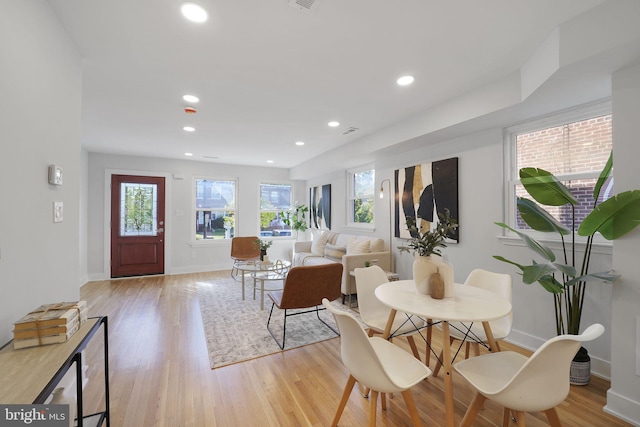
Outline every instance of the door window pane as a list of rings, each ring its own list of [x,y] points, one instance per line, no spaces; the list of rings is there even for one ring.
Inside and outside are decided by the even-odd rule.
[[[155,236],[157,233],[157,215],[156,204],[157,198],[157,184],[126,183],[121,183],[120,193],[121,197],[120,208],[120,236]]]

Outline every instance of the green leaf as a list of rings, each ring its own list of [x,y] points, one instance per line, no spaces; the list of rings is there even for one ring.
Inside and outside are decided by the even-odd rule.
[[[566,186],[561,183],[553,174],[545,170],[537,168],[522,168],[519,172],[521,182],[529,194],[539,203],[549,206],[562,206],[568,203],[575,205],[579,203]]]
[[[539,279],[538,282],[544,289],[551,293],[563,293],[564,289],[563,285],[559,282],[552,276],[544,276]]]
[[[600,193],[602,187],[610,175],[613,167],[613,154],[611,151],[608,160],[600,174],[594,188],[593,196],[594,200],[598,200]]]
[[[528,199],[519,197],[517,200],[517,207],[521,217],[532,229],[542,232],[558,232],[559,234],[566,235],[570,233],[570,230],[557,220],[549,213],[534,202]]]
[[[541,256],[545,259],[552,262],[555,261],[555,254],[548,248],[527,235],[516,230],[503,223],[496,222],[495,224],[508,229],[517,234],[525,243],[529,248]]]
[[[547,263],[542,264],[536,264],[529,266],[525,267],[523,271],[523,281],[527,284],[531,284],[539,281],[542,277],[549,276],[557,271],[557,269],[554,265]]]
[[[599,231],[606,240],[614,240],[626,234],[631,231],[640,224],[640,190],[634,190],[621,193],[607,200],[599,205],[583,220],[578,229],[578,234],[582,236],[590,236]]]
[[[501,256],[494,255],[493,258],[494,258],[503,262],[511,264],[517,267],[521,270],[523,271],[525,267],[513,261],[507,259]]]
[[[574,266],[557,263],[552,264],[560,271],[566,275],[570,277],[575,277],[577,273],[575,268]]]
[[[602,281],[612,283],[618,279],[621,275],[613,273],[612,269],[611,271],[606,272],[592,273],[575,278],[565,283],[566,286],[570,286],[580,282],[598,281]]]

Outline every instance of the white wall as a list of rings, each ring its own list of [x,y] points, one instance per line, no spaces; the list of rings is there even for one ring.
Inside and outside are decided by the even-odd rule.
[[[459,208],[460,240],[459,244],[450,244],[443,252],[455,267],[455,280],[461,283],[474,268],[481,268],[511,274],[513,282],[513,301],[514,321],[513,330],[508,340],[530,349],[534,349],[556,334],[552,296],[539,285],[524,285],[515,267],[493,259],[493,255],[501,255],[517,261],[530,262],[533,253],[518,240],[508,240],[500,238],[502,229],[493,222],[504,221],[503,206],[503,153],[502,128],[496,128],[433,144],[425,142],[422,148],[377,156],[375,163],[377,189],[383,179],[390,178],[393,182],[395,169],[453,157],[459,157]],[[590,352],[593,372],[604,377],[610,377],[610,344],[611,286],[596,284],[587,291],[583,326],[596,322],[604,324],[607,330],[604,337],[586,345]],[[344,199],[345,174],[335,174],[331,177],[332,191],[332,214],[339,219],[345,217]],[[387,200],[376,199],[376,226],[374,234],[388,241],[389,232],[388,209]],[[403,240],[392,238],[396,270],[402,279],[411,278],[413,257],[406,253],[400,254],[397,248]],[[593,272],[611,269],[611,253],[598,253],[593,256],[592,263]],[[311,185],[326,183],[314,181]],[[334,193],[334,187],[341,190]]]
[[[100,280],[110,277],[105,261],[105,254],[109,251],[108,231],[105,227],[105,213],[109,203],[104,196],[109,194],[105,177],[107,173],[121,173],[166,176],[166,196],[165,273],[173,274],[226,269],[231,269],[230,241],[218,241],[202,244],[191,242],[192,231],[193,177],[200,176],[224,179],[238,179],[238,200],[236,226],[236,235],[259,235],[259,182],[289,183],[294,185],[295,199],[306,200],[304,182],[289,180],[287,169],[230,165],[194,161],[124,156],[90,153],[88,179],[89,184],[88,209],[88,273],[91,280]],[[268,252],[270,259],[289,259],[289,252],[293,244],[293,238],[276,239]]]
[[[79,177],[81,98],[81,58],[45,1],[0,1],[0,126],[0,293],[0,344],[10,340],[13,322],[41,304],[79,299]],[[54,163],[64,170],[64,186],[49,186],[47,179],[47,166]],[[62,201],[64,205],[64,222],[53,223],[53,201]]]
[[[636,229],[631,233],[614,242],[613,263],[616,272],[623,276],[614,286],[612,305],[611,345],[613,349],[612,360],[612,381],[611,388],[608,392],[605,410],[640,426],[640,265],[638,256],[640,252],[640,230]],[[640,142],[638,134],[638,122],[640,107],[640,65],[617,72],[613,77],[613,102],[614,168],[616,192],[640,189],[640,176],[638,172],[638,159],[640,159]]]

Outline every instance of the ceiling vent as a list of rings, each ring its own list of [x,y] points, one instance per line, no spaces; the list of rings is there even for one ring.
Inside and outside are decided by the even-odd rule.
[[[360,129],[356,127],[350,127],[341,133],[343,134],[341,135],[346,135],[354,132]]]
[[[289,6],[295,8],[304,12],[308,14],[313,14],[321,2],[321,0],[289,0]]]

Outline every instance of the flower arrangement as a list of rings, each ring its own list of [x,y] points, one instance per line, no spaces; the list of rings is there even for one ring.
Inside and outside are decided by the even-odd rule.
[[[255,244],[260,248],[261,252],[262,252],[266,253],[267,249],[273,244],[273,241],[271,240],[266,240],[256,239],[256,240]]]
[[[407,217],[406,222],[407,227],[412,237],[407,245],[397,247],[402,252],[412,252],[421,256],[425,256],[434,255],[441,256],[440,249],[446,247],[445,240],[447,236],[457,229],[458,225],[455,219],[451,218],[450,212],[447,208],[444,215],[439,213],[440,220],[433,231],[429,230],[422,232],[417,228],[415,217]]]

